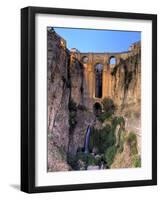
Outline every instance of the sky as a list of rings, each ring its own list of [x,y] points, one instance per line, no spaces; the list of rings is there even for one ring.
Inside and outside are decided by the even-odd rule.
[[[141,40],[141,32],[118,31],[106,30],[83,29],[64,28],[54,28],[57,33],[66,40],[68,49],[75,48],[79,50],[81,52],[116,52],[127,51],[130,45],[135,42]]]

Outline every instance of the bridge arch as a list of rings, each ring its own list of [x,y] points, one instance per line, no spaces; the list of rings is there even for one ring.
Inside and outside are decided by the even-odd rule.
[[[116,65],[117,61],[117,60],[116,56],[113,55],[109,57],[108,64],[112,65]]]
[[[108,60],[108,64],[110,71],[112,71],[114,67],[115,67],[118,62],[118,57],[114,55],[110,55]]]
[[[102,89],[103,82],[102,78],[103,80],[103,64],[101,63],[96,63],[94,67],[95,71],[95,97],[98,98],[102,98],[102,91],[103,87]]]
[[[102,106],[100,102],[95,102],[93,106],[93,111],[96,116],[100,115],[102,111]]]
[[[84,64],[88,63],[89,59],[89,57],[87,56],[83,56],[81,59],[81,60]]]

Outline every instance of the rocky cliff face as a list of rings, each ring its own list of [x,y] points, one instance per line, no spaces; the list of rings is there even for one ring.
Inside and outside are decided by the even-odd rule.
[[[89,112],[88,107],[87,109],[84,105],[84,84],[83,84],[85,80],[84,81],[84,77],[83,70],[84,70],[83,66],[79,60],[77,59],[76,54],[71,52],[70,57],[69,69],[70,83],[70,100],[74,102],[75,104],[76,109],[75,110],[75,118],[76,124],[74,128],[71,130],[70,128],[69,142],[68,153],[74,156],[79,148],[83,148],[84,144],[86,130],[89,124],[94,120],[94,116],[92,112]]]
[[[115,66],[111,73],[112,75],[112,98],[117,106],[118,106],[118,108],[122,110],[131,107],[134,105],[140,105],[141,97],[141,59],[140,61],[141,55],[139,54],[141,53],[137,54],[127,58],[126,60],[121,60],[120,63]]]
[[[84,81],[83,74],[83,65],[79,62],[74,53],[71,52],[70,57],[69,69],[70,83],[70,90],[71,88],[70,94],[71,94],[70,98],[78,105],[82,105],[83,103],[83,79]]]
[[[87,119],[88,124],[91,120],[91,114],[87,114],[86,110],[82,108],[83,104],[83,67],[79,61],[71,54],[69,52],[65,45],[64,40],[53,31],[48,31],[48,82],[48,171],[67,170],[70,168],[66,162],[67,152],[68,152],[74,155],[79,147],[83,147],[86,128],[88,125],[82,120]],[[69,110],[69,106],[71,100],[75,103],[76,109],[74,112],[74,117],[72,118],[73,111]],[[75,126],[70,130],[70,121],[74,119]]]
[[[48,165],[49,171],[57,171],[56,162],[59,163],[60,168],[60,162],[64,170],[69,168],[67,164],[63,158],[62,160],[62,155],[66,153],[68,149],[69,137],[69,114],[68,105],[70,93],[69,84],[68,70],[69,60],[69,55],[66,48],[64,48],[61,38],[55,33],[48,31],[47,33],[48,40],[47,38],[48,44],[48,139]],[[62,163],[63,160],[63,165]]]
[[[117,114],[124,116],[124,117],[126,121],[126,130],[134,132],[137,134],[138,142],[138,148],[140,153],[141,135],[141,52],[138,53],[129,57],[125,60],[121,60],[119,64],[115,66],[115,67],[111,73],[112,75],[112,98],[117,106]]]

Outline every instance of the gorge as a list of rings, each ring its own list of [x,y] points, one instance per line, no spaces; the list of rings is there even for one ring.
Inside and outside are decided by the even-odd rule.
[[[141,43],[137,42],[131,45],[128,51],[116,53],[84,53],[80,52],[76,49],[67,49],[66,41],[53,30],[49,27],[47,31],[47,54],[48,108],[48,172],[78,170],[84,170],[118,168],[141,167]]]

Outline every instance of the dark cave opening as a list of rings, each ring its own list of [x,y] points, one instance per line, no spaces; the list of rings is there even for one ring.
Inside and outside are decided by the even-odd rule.
[[[100,103],[96,102],[93,106],[93,110],[95,115],[98,116],[102,113],[102,107]]]

